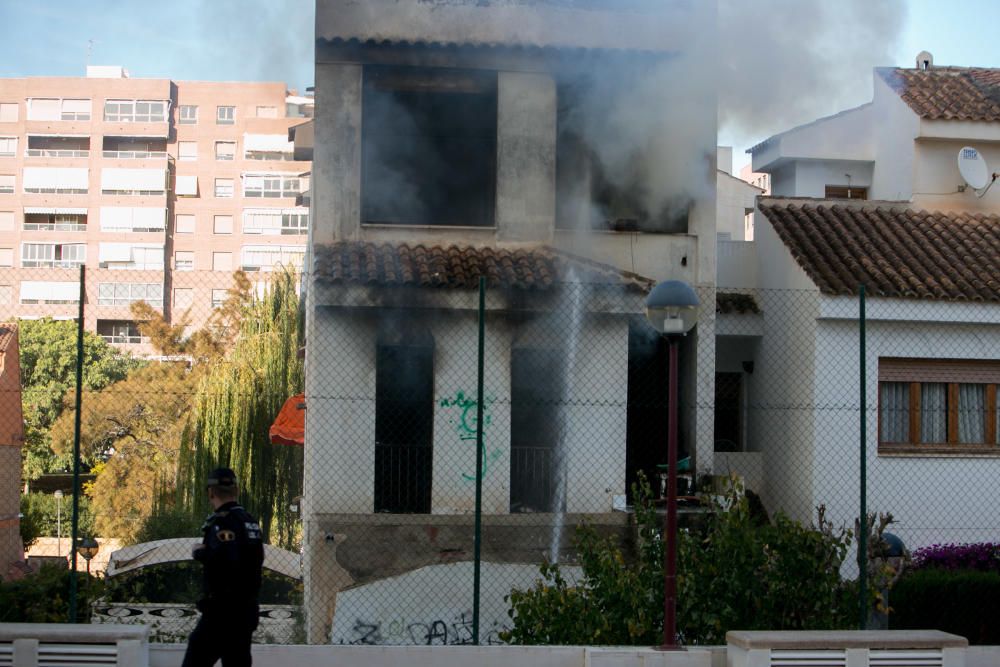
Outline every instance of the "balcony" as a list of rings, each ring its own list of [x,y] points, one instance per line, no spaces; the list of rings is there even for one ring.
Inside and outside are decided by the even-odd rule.
[[[140,137],[116,136],[104,136],[102,148],[102,157],[109,159],[130,160],[167,160],[166,139],[151,139]]]
[[[34,158],[87,158],[90,154],[90,140],[89,136],[45,135],[29,134],[27,138],[27,146],[24,156]]]
[[[24,216],[23,231],[62,231],[77,232],[86,231],[87,227],[88,212],[86,208],[43,208],[25,207]]]

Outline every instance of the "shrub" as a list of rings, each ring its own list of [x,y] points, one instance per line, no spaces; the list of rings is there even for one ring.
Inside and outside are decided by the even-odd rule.
[[[37,572],[15,581],[0,583],[0,622],[64,623],[68,620],[71,572],[64,567],[53,565],[45,565]],[[94,577],[89,577],[84,573],[78,573],[77,622],[88,622],[91,601],[101,596],[103,588],[102,582]]]
[[[721,644],[728,629],[827,629],[849,627],[857,606],[838,574],[851,540],[851,532],[833,530],[820,511],[819,528],[806,527],[779,514],[769,523],[751,511],[749,501],[732,493],[727,500],[728,512],[716,507],[702,535],[683,530],[678,541],[678,625],[685,644]],[[568,582],[558,565],[544,564],[534,588],[512,591],[508,598],[514,628],[501,636],[508,642],[523,644],[557,644],[640,645],[659,644],[662,638],[663,556],[659,518],[649,505],[649,486],[644,480],[636,491],[638,540],[635,553],[626,555],[615,538],[601,538],[591,526],[578,528],[577,548],[583,573],[580,582]]]
[[[934,628],[966,637],[973,644],[1000,644],[1000,624],[996,620],[1000,615],[1000,571],[952,570],[937,568],[929,568],[909,572],[903,576],[893,589],[890,598],[891,607],[890,626],[894,629],[923,629]]]
[[[920,570],[933,568],[951,570],[972,570],[986,572],[1000,572],[1000,543],[965,543],[963,544],[938,544],[918,549],[914,552],[913,557],[912,569]]]

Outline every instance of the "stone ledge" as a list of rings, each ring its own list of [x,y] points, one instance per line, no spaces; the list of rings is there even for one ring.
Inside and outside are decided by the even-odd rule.
[[[747,649],[829,649],[846,648],[895,649],[963,648],[969,646],[966,638],[936,630],[888,630],[886,631],[729,631],[726,635],[727,645]]]

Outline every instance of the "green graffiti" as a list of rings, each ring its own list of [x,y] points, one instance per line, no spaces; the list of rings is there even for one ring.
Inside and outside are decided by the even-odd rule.
[[[453,425],[459,438],[462,442],[471,443],[474,447],[477,436],[477,400],[460,390],[451,398],[444,398],[439,401],[439,407],[451,410],[452,415],[449,419],[449,423]],[[495,402],[495,398],[487,396],[484,401],[483,412],[483,442],[482,446],[483,458],[482,475],[485,479],[491,463],[502,457],[502,450],[497,447],[487,453],[486,433],[492,422],[492,416],[490,406]],[[462,473],[461,477],[465,480],[471,482],[477,480],[474,471],[472,474]]]

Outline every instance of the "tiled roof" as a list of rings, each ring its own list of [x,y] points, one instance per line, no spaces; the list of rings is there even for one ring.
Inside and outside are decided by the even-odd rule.
[[[882,68],[878,70],[883,79],[895,90],[911,109],[921,117],[931,120],[956,120],[990,122],[1000,122],[1000,69],[975,68],[933,67],[929,69]]]
[[[735,293],[718,291],[716,295],[716,314],[759,314],[761,311],[755,299],[752,295],[743,293]]]
[[[762,197],[759,201],[759,209],[771,224],[798,263],[823,293],[838,295],[856,294],[858,284],[863,282],[869,295],[875,296],[966,301],[1000,302],[1000,216],[962,213],[934,213],[910,209],[890,202],[861,202],[854,204],[821,200],[786,200]]]
[[[314,273],[317,280],[327,284],[350,284],[380,286],[411,286],[435,288],[477,288],[480,275],[486,275],[488,286],[531,290],[546,290],[561,282],[581,282],[600,285],[617,285],[640,291],[648,290],[652,283],[640,277],[620,271],[610,266],[575,257],[547,247],[518,248],[477,247],[452,245],[448,246],[383,242],[336,242],[314,248]]]

